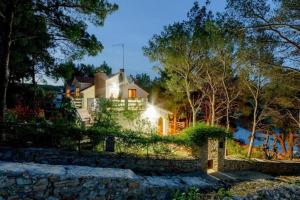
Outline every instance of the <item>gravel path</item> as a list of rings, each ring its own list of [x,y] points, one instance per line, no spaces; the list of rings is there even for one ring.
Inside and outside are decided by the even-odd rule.
[[[214,178],[223,181],[228,188],[226,192],[230,196],[223,199],[239,199],[252,200],[256,199],[267,200],[279,200],[283,199],[292,200],[300,200],[300,176],[273,176],[257,172],[251,171],[241,171],[237,172],[228,172],[226,173],[216,172],[209,174]]]

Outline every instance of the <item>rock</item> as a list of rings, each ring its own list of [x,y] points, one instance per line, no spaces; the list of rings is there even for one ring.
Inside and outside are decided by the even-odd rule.
[[[15,185],[15,178],[9,178],[5,176],[0,176],[0,188],[9,187],[13,185],[14,183]]]
[[[204,180],[204,178],[169,176],[138,176],[133,171],[125,169],[101,168],[96,168],[80,166],[68,166],[24,163],[0,162],[0,196],[6,199],[46,199],[50,200],[63,199],[80,199],[84,200],[91,199],[145,199],[171,199],[174,192],[179,189],[186,190],[191,187],[199,187],[203,185],[213,190],[219,187],[214,180]]]
[[[29,179],[28,178],[18,177],[16,180],[17,185],[28,185],[32,183],[33,182]]]
[[[45,199],[48,200],[58,200],[60,199],[52,196],[49,197]]]

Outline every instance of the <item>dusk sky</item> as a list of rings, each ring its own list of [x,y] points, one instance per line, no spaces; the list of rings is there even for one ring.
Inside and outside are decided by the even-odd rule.
[[[160,33],[165,25],[171,24],[177,21],[181,21],[185,19],[188,11],[192,7],[195,0],[111,0],[119,5],[119,9],[111,15],[108,16],[103,27],[99,27],[89,26],[89,32],[95,34],[104,46],[104,50],[95,57],[87,57],[79,62],[98,66],[105,61],[110,65],[115,73],[122,65],[122,48],[114,45],[114,44],[123,43],[125,44],[125,69],[128,74],[146,73],[153,77],[157,74],[152,70],[154,63],[149,62],[148,58],[143,55],[142,47],[148,44],[148,42],[154,34]],[[227,0],[212,0],[209,9],[214,12],[223,11]],[[200,5],[204,5],[205,0],[200,0]]]

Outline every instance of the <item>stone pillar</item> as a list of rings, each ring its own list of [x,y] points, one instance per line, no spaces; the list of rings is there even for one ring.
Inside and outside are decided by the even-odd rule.
[[[223,138],[215,139],[209,138],[208,141],[208,169],[211,169],[217,171],[222,171],[224,167],[225,151],[225,139]]]
[[[207,138],[205,142],[203,142],[203,143],[199,148],[199,159],[201,170],[202,171],[206,173],[207,172],[208,160],[208,142]]]

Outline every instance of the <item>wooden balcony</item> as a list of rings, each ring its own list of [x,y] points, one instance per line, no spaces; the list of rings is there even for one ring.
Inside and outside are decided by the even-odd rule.
[[[139,98],[135,98],[133,99],[112,99],[113,105],[116,110],[144,110],[146,106],[147,102],[147,99]]]

